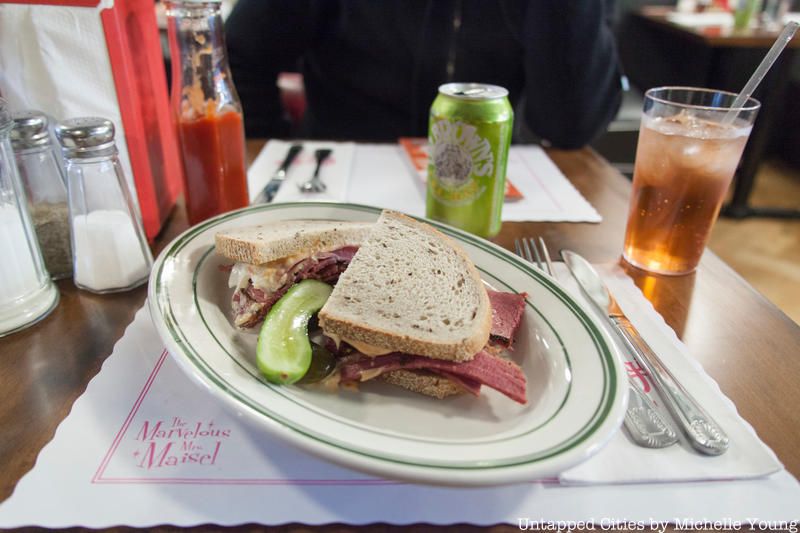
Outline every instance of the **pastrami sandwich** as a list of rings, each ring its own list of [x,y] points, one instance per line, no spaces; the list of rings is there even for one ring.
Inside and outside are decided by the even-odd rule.
[[[474,265],[456,243],[430,226],[392,211],[384,211],[376,223],[317,221],[287,221],[225,231],[216,235],[217,252],[235,263],[230,269],[229,286],[235,289],[232,299],[234,326],[245,330],[262,323],[270,310],[295,285],[310,278],[335,286],[318,313],[318,321],[335,364],[323,382],[352,386],[375,378],[437,399],[466,392],[478,396],[483,385],[494,389],[520,403],[526,403],[526,379],[520,367],[501,353],[511,348],[525,308],[524,295],[487,290]]]
[[[235,326],[244,329],[254,327],[261,323],[272,306],[296,283],[305,279],[315,279],[334,284],[353,258],[359,246],[366,238],[374,224],[370,223],[331,221],[292,220],[242,228],[236,228],[218,233],[215,237],[216,252],[234,262],[230,270],[229,287],[235,288],[232,298],[232,303]]]

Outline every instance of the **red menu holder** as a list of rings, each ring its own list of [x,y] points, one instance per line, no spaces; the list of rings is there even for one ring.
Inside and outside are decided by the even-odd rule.
[[[120,147],[121,133],[128,150],[120,149],[120,158],[126,170],[130,169],[146,235],[151,241],[158,234],[182,190],[183,178],[175,127],[171,115],[163,57],[153,0],[37,0],[0,0],[0,8],[5,4],[52,6],[80,10],[94,9],[99,12],[97,31],[103,34],[116,94],[107,96],[115,96],[118,109],[118,117],[106,117],[117,123],[117,143]],[[11,92],[20,96],[9,98],[13,108],[24,105],[42,110],[59,120],[71,117],[60,116],[59,109],[48,108],[49,103],[41,98],[32,102],[25,100],[24,88],[16,87]],[[72,116],[94,114],[88,109],[83,112],[73,107],[70,111]],[[86,28],[76,28],[76,35],[80,35]],[[17,68],[26,69],[23,61]],[[0,45],[9,46],[6,42],[0,41]],[[15,99],[22,102],[15,106]],[[52,107],[61,107],[52,102]]]

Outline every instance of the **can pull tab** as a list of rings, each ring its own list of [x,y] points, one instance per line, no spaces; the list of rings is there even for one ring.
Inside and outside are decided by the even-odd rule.
[[[471,88],[457,91],[456,90],[453,94],[457,96],[473,96],[478,95],[486,91],[484,88]]]

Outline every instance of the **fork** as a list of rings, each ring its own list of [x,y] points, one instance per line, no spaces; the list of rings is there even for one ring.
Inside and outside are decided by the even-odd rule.
[[[331,149],[319,149],[315,151],[316,165],[315,171],[311,179],[298,185],[301,192],[306,193],[314,192],[316,193],[325,192],[327,187],[320,177],[320,173],[321,167],[325,159],[326,159],[331,155],[332,151]]]
[[[538,269],[557,280],[551,259],[546,245],[544,239],[540,236],[535,240],[531,238],[514,239],[516,254],[531,263],[535,263]],[[544,256],[544,262],[542,259]]]
[[[643,393],[632,381],[629,376],[629,403],[624,420],[624,424],[630,437],[637,445],[648,448],[663,448],[678,442],[678,436],[671,424],[661,414],[656,408],[652,400]],[[514,240],[516,254],[536,266],[541,271],[550,277],[557,280],[554,268],[547,247],[543,238],[539,236],[538,238],[523,238]]]

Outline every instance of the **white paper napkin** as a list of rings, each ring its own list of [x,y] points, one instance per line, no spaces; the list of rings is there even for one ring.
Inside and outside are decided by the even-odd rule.
[[[683,13],[681,12],[669,12],[666,16],[667,20],[675,24],[691,28],[695,27],[722,26],[724,27],[733,26],[734,22],[733,14],[726,12]]]
[[[112,120],[116,129],[115,140],[121,164],[131,192],[136,190],[126,139],[100,13],[114,4],[112,0],[102,0],[97,7],[78,7],[74,5],[36,5],[43,3],[31,1],[27,4],[0,3],[0,92],[14,111],[32,109],[41,110],[57,120],[83,116],[98,116]],[[135,193],[131,198],[138,206],[138,198]]]
[[[774,454],[757,436],[753,428],[739,416],[734,404],[723,395],[715,381],[707,374],[632,281],[618,265],[602,265],[598,270],[625,313],[644,338],[679,381],[717,421],[730,437],[730,448],[725,454],[715,457],[700,455],[683,439],[676,445],[660,450],[643,448],[633,444],[624,431],[618,432],[609,444],[590,460],[560,475],[561,483],[635,483],[738,479],[764,476],[780,470],[782,465]],[[663,408],[663,404],[652,386],[652,382],[628,354],[627,371],[646,393]],[[574,296],[592,308],[562,263],[555,263],[558,279]],[[594,312],[600,323],[604,324],[602,315]]]
[[[321,142],[312,141],[299,141],[303,148],[289,168],[286,179],[272,202],[309,201],[331,201],[346,202],[355,144],[351,143]],[[258,195],[278,169],[283,161],[290,146],[296,143],[277,140],[270,140],[248,170],[248,182],[251,201]],[[320,172],[320,177],[327,187],[324,193],[301,193],[298,186],[311,178],[316,170],[316,161],[315,152],[319,149],[329,149],[333,151],[323,163]]]

